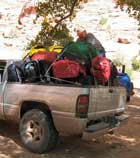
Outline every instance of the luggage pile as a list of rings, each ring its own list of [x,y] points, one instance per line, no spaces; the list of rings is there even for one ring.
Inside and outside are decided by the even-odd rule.
[[[99,55],[98,51],[89,43],[85,42],[77,41],[76,42],[72,42],[68,44],[63,48],[62,46],[51,46],[48,52],[45,48],[33,48],[29,53],[28,59],[27,56],[24,60],[17,62],[15,62],[9,66],[8,71],[8,80],[12,82],[14,81],[16,82],[20,81],[21,82],[33,82],[54,83],[69,84],[92,85],[98,84],[103,85],[107,85],[111,81],[109,80],[116,77],[116,75],[114,75],[111,79],[111,74],[113,73],[113,68],[112,68],[110,60],[105,57]]]

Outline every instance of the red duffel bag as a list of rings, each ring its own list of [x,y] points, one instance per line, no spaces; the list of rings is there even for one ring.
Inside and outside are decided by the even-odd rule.
[[[111,72],[111,68],[109,59],[105,58],[107,57],[100,56],[98,56],[94,58],[91,60],[91,70],[90,70],[92,75],[96,78],[94,79],[98,79],[96,80],[103,84],[107,82],[109,80]]]
[[[80,63],[70,60],[66,59],[62,60],[60,60],[55,62],[54,64],[53,62],[53,73],[54,77],[59,78],[65,79],[66,78],[73,78],[78,77],[81,73],[84,76],[86,76],[86,70],[82,65],[81,67]]]
[[[55,52],[48,52],[42,51],[40,52],[39,52],[35,54],[32,56],[32,60],[44,60],[49,63],[53,63],[51,62],[55,61],[56,57],[57,57],[57,53]]]

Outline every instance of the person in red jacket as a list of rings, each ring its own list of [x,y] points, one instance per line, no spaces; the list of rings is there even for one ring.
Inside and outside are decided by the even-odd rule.
[[[95,50],[98,50],[100,55],[105,57],[105,53],[106,53],[104,48],[99,40],[91,33],[87,33],[86,30],[82,30],[81,32],[81,30],[77,30],[77,34],[78,38],[77,41],[85,41],[89,43],[95,48],[97,49]]]

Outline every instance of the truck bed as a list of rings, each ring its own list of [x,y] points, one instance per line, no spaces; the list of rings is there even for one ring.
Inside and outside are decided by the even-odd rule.
[[[71,86],[61,85],[46,85],[26,84],[14,83],[10,84],[8,83],[5,88],[4,97],[4,112],[7,118],[8,117],[12,117],[13,118],[11,111],[15,112],[15,109],[18,110],[24,101],[34,101],[41,102],[49,106],[50,110],[52,111],[64,113],[75,116],[77,99],[79,95],[89,95],[89,103],[88,116],[90,119],[94,117],[97,117],[101,115],[105,115],[108,113],[116,113],[124,110],[124,102],[126,98],[124,97],[126,96],[125,89],[120,87],[109,87],[105,86],[97,87],[90,86],[90,87]],[[16,115],[16,119],[17,121],[17,117]]]

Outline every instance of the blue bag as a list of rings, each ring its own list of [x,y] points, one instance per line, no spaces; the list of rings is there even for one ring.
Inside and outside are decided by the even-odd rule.
[[[119,85],[126,88],[127,92],[131,92],[132,90],[131,82],[130,78],[127,73],[118,73],[117,78],[118,76]]]

